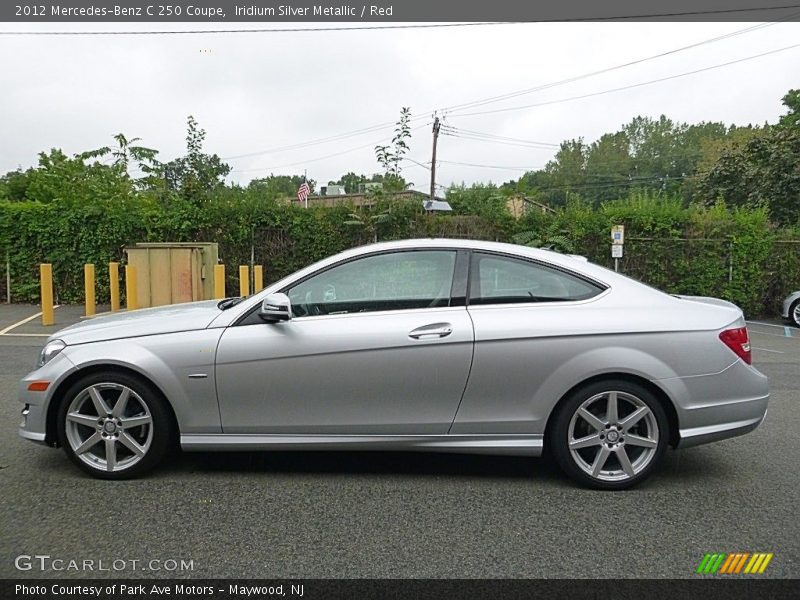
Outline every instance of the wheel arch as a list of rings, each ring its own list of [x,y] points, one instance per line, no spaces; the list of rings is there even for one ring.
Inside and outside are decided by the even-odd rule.
[[[171,428],[177,439],[179,431],[178,421],[173,407],[163,390],[151,379],[136,369],[113,363],[101,363],[91,365],[75,370],[60,382],[51,397],[47,408],[45,438],[45,443],[52,446],[58,446],[57,425],[58,411],[66,393],[75,382],[87,376],[97,373],[115,373],[124,374],[135,378],[152,388],[158,395],[166,407],[171,419]]]
[[[574,385],[559,398],[548,416],[545,428],[544,441],[545,452],[548,448],[551,432],[555,420],[555,416],[570,396],[583,387],[602,381],[615,380],[622,380],[640,385],[652,393],[659,402],[667,415],[669,430],[669,444],[675,448],[679,439],[679,422],[676,408],[668,394],[654,382],[638,375],[624,372],[609,372],[596,375],[586,379]]]

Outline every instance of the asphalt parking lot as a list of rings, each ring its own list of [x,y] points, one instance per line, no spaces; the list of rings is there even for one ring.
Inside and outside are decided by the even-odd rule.
[[[797,505],[800,451],[800,330],[790,330],[775,322],[750,323],[756,366],[770,377],[772,397],[766,422],[752,434],[710,445],[669,452],[662,471],[637,489],[616,494],[579,489],[541,459],[424,454],[292,453],[182,454],[144,479],[122,482],[97,481],[77,471],[61,451],[38,446],[18,438],[17,381],[31,369],[47,333],[35,319],[10,328],[37,311],[31,306],[0,306],[0,577],[146,576],[295,578],[386,577],[408,578],[651,577],[690,577],[706,552],[773,552],[774,557],[763,577],[798,577],[800,573],[800,522]],[[191,571],[146,571],[127,569],[117,572],[18,571],[13,564],[16,556],[40,554],[67,560],[192,561]],[[81,307],[57,308],[58,327],[78,319]]]

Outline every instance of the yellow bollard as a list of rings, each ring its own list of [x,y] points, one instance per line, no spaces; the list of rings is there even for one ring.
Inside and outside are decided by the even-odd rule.
[[[136,267],[128,264],[125,268],[126,278],[126,302],[128,311],[135,310],[138,308],[138,299],[137,276]]]
[[[249,296],[249,267],[245,265],[239,266],[240,292],[240,296]]]
[[[42,326],[49,326],[54,324],[53,288],[52,279],[52,265],[44,262],[40,267],[41,294]]]
[[[94,264],[85,264],[84,267],[85,289],[85,316],[92,316],[96,314],[95,281],[95,268]]]
[[[110,299],[111,311],[118,311],[120,307],[119,272],[119,263],[115,262],[109,262],[109,269]]]
[[[260,265],[255,265],[253,270],[254,284],[254,288],[253,292],[256,293],[263,289],[263,267]]]
[[[225,268],[224,264],[218,264],[214,266],[214,299],[220,299],[225,298],[226,287],[225,282]]]

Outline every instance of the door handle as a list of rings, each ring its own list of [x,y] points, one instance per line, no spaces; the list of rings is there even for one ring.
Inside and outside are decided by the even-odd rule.
[[[452,325],[449,323],[435,323],[419,327],[408,333],[409,337],[416,339],[427,339],[435,337],[441,338],[450,335],[452,332]]]

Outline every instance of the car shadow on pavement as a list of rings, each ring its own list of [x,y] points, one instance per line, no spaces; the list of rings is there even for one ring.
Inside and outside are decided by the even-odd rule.
[[[184,452],[176,451],[152,472],[143,476],[142,480],[190,479],[199,475],[204,480],[217,477],[230,481],[229,475],[245,475],[352,476],[458,478],[492,481],[533,481],[555,488],[573,488],[577,487],[558,468],[552,460],[544,458],[415,452],[284,451],[210,452]],[[668,450],[662,468],[637,489],[669,488],[679,482],[683,485],[718,483],[724,485],[737,471],[735,461],[727,460],[725,454],[714,452],[714,448],[693,448],[681,451]],[[63,452],[50,450],[37,454],[36,468],[44,477],[56,480],[90,478],[70,464]]]
[[[575,487],[550,458],[411,452],[286,451],[274,452],[254,452],[181,452],[170,457],[156,473],[167,476],[202,473],[207,475],[233,473],[321,475],[357,475],[443,477],[458,477],[488,480],[535,480],[559,487]],[[641,487],[648,487],[659,482],[671,487],[678,481],[686,484],[707,481],[725,481],[736,472],[736,465],[711,448],[694,448],[680,451],[668,450],[661,469]]]
[[[449,476],[509,478],[551,477],[557,469],[544,460],[525,457],[514,457],[414,452],[296,451],[264,452],[184,452],[172,457],[160,470],[202,472],[229,472],[291,474],[396,475]]]

